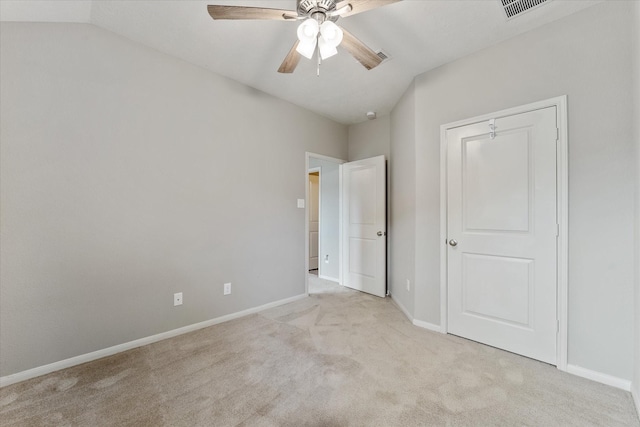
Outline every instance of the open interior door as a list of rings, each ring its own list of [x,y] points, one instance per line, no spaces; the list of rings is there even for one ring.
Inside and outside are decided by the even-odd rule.
[[[381,297],[386,297],[386,168],[384,155],[373,158],[342,164],[342,186],[343,202],[342,206],[343,242],[343,285],[351,288]]]

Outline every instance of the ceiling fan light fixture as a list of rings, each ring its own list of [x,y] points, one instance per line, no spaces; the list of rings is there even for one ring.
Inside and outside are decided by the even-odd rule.
[[[318,76],[322,59],[328,58],[337,54],[337,47],[340,45],[363,66],[368,70],[377,67],[385,58],[377,54],[348,31],[338,26],[334,22],[341,18],[402,1],[396,0],[296,0],[297,10],[287,10],[262,7],[219,5],[207,5],[207,11],[213,20],[293,20],[302,22],[297,29],[297,40],[289,51],[277,72],[289,74],[293,72],[297,66],[301,57],[312,59],[317,51]],[[550,0],[500,0],[504,2],[542,2]]]

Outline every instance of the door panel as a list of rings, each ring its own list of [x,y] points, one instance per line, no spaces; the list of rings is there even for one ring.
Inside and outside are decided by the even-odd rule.
[[[351,225],[366,226],[375,226],[376,218],[376,195],[375,176],[376,172],[375,168],[356,168],[351,170],[350,169],[348,182],[350,198],[348,207],[350,220]]]
[[[377,239],[371,239],[351,238],[349,246],[349,261],[350,259],[349,271],[354,274],[359,276],[363,276],[371,279],[375,279],[376,271],[376,261],[375,257],[376,253]]]
[[[343,259],[343,284],[348,287],[382,297],[386,296],[386,172],[384,155],[374,158],[342,164],[343,196]]]
[[[464,220],[465,229],[470,230],[521,231],[528,232],[529,226],[530,164],[530,139],[526,129],[522,129],[499,135],[493,140],[486,137],[468,139],[463,141],[462,154],[464,180],[463,197],[465,213]]]
[[[448,245],[447,257],[448,289],[448,332],[550,363],[555,364],[557,320],[556,310],[557,292],[556,145],[557,135],[555,106],[544,109],[496,119],[496,138],[490,138],[488,121],[447,130],[447,232],[449,241],[454,240],[456,245]]]
[[[532,301],[533,279],[533,260],[505,257],[470,254],[464,254],[462,258],[463,278],[462,284],[463,298],[463,314],[531,328],[530,318]]]

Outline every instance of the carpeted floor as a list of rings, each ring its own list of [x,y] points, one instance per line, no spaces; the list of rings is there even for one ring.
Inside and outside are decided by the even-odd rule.
[[[350,289],[343,286],[336,282],[331,281],[320,278],[317,275],[309,274],[308,277],[309,294],[334,293],[351,292]]]
[[[0,424],[4,426],[110,426],[446,426],[640,426],[630,394],[558,371],[554,367],[452,336],[434,333],[412,326],[390,299],[382,299],[350,291],[336,294],[316,294],[304,300],[0,389]]]

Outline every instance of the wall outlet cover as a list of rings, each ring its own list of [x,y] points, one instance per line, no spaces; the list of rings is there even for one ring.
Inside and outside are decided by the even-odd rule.
[[[181,292],[179,293],[175,293],[174,296],[174,306],[178,306],[183,304],[183,293]]]
[[[224,295],[228,295],[231,294],[231,283],[225,283],[224,286]]]

